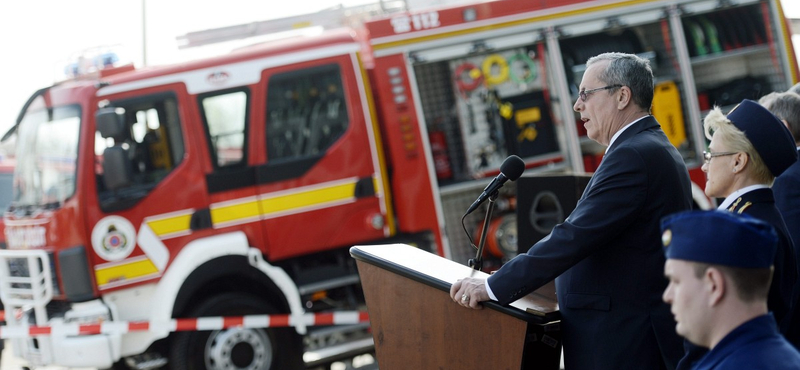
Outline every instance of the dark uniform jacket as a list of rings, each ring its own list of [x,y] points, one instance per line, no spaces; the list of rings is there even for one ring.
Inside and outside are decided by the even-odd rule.
[[[779,370],[800,369],[800,354],[778,332],[774,318],[770,315],[763,315],[746,322],[735,329],[726,336],[695,365],[694,369],[701,370],[749,369],[770,370]]]
[[[788,315],[794,300],[793,293],[797,283],[798,275],[794,245],[783,219],[775,204],[772,190],[767,188],[761,188],[743,194],[732,203],[728,210],[735,213],[745,214],[764,221],[772,225],[776,230],[779,240],[774,262],[774,272],[768,298],[768,309],[773,313],[781,331],[785,332],[789,326]]]
[[[775,180],[772,187],[775,199],[775,203],[783,218],[790,236],[795,243],[795,255],[800,257],[800,160],[792,165],[779,176]],[[797,258],[798,265],[796,266],[800,272],[800,258]]]
[[[511,260],[487,280],[490,288],[501,304],[509,304],[555,278],[560,312],[566,368],[573,370],[590,369],[672,369],[683,354],[682,342],[675,330],[675,323],[668,306],[660,299],[668,281],[662,276],[665,259],[661,241],[660,220],[666,215],[690,209],[692,202],[689,176],[681,156],[671,144],[653,117],[646,117],[625,130],[610,147],[576,207],[565,222],[555,227],[550,234],[530,248],[528,252]]]
[[[774,268],[773,277],[768,297],[768,308],[773,314],[779,325],[780,330],[792,343],[792,335],[797,336],[800,332],[792,334],[791,331],[797,331],[797,315],[791,311],[796,299],[793,292],[797,289],[798,272],[796,266],[793,243],[781,216],[776,207],[771,189],[761,188],[743,194],[739,197],[728,207],[727,211],[751,216],[766,222],[773,226],[776,230],[779,240],[774,262]],[[697,362],[709,349],[696,346],[688,342],[684,343],[686,347],[686,355],[680,362],[678,369],[683,370],[694,368],[692,364]]]

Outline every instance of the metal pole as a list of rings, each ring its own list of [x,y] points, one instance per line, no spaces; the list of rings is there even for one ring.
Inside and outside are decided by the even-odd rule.
[[[143,67],[147,65],[147,48],[146,46],[147,42],[146,23],[146,0],[142,0],[142,57],[142,61]]]
[[[489,197],[489,204],[487,208],[482,230],[475,258],[468,260],[468,266],[479,271],[482,269],[483,258],[483,254],[486,238],[488,233],[489,225],[491,221],[495,202],[499,195],[499,191],[495,190]]]
[[[563,124],[567,138],[566,142],[567,146],[567,153],[573,173],[579,174],[585,171],[575,119],[575,113],[573,109],[571,96],[566,83],[555,83],[555,90],[559,96],[558,101],[563,117]],[[554,81],[567,81],[565,70],[558,40],[558,34],[554,27],[548,27],[544,32],[545,40],[549,57],[549,64],[552,68],[553,78]]]

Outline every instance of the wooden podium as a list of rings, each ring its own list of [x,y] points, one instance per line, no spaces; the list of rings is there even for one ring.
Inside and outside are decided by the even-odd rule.
[[[553,283],[505,307],[493,302],[484,302],[482,310],[467,309],[452,301],[449,296],[450,286],[459,279],[470,276],[487,278],[487,274],[408,245],[407,244],[355,246],[350,249],[351,256],[356,259],[370,318],[379,368],[383,370],[430,369],[455,370],[483,369],[500,370],[536,369],[559,370],[561,349],[560,320]]]

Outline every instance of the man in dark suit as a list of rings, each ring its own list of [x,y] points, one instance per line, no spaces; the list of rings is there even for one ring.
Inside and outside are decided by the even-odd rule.
[[[451,298],[463,306],[480,309],[479,302],[491,299],[507,304],[531,292],[555,278],[562,321],[561,326],[566,369],[673,369],[683,354],[682,341],[674,331],[675,321],[660,296],[667,284],[661,273],[665,260],[661,245],[660,219],[670,214],[690,209],[692,204],[689,175],[681,156],[670,143],[657,122],[649,113],[653,97],[653,76],[648,61],[631,54],[607,53],[589,59],[580,87],[582,91],[573,108],[579,112],[590,139],[607,146],[605,156],[571,215],[527,252],[514,258],[486,280],[466,278],[451,286]]]
[[[775,200],[775,204],[783,218],[789,235],[794,243],[794,251],[798,274],[800,274],[800,161],[795,161],[779,176],[775,178],[772,187]],[[797,149],[800,149],[800,95],[790,92],[769,94],[759,100],[759,103],[776,116],[788,128]],[[796,348],[800,349],[800,282],[795,286],[794,301],[789,324],[783,331],[786,337]],[[800,83],[794,87],[800,92]]]
[[[795,243],[795,256],[800,255],[800,162],[795,161],[779,176],[775,178],[772,187],[775,198],[775,203],[783,218],[792,239]],[[800,145],[800,95],[790,92],[783,93],[771,93],[761,98],[758,102],[776,116],[788,128],[797,149]],[[800,258],[798,258],[798,271],[800,271]]]

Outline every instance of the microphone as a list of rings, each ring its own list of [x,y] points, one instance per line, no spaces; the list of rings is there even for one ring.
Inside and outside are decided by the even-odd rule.
[[[522,159],[514,154],[505,159],[500,168],[501,173],[494,178],[486,187],[477,199],[469,208],[465,214],[465,216],[472,212],[495,192],[499,190],[504,184],[508,180],[514,181],[520,177],[525,169],[525,165]]]

